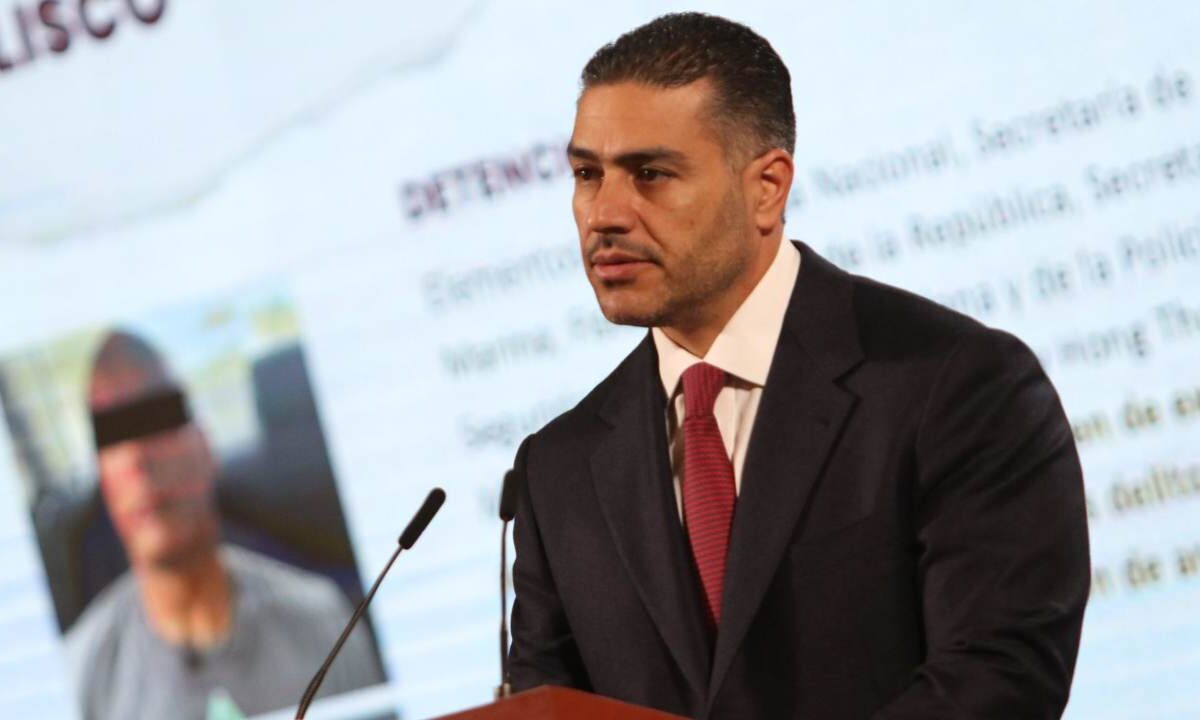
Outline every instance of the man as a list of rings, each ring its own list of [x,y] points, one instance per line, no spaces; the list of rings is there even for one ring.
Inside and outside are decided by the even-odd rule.
[[[663,16],[600,49],[585,67],[569,154],[575,175],[574,210],[587,276],[609,321],[651,327],[646,339],[578,405],[523,442],[515,464],[526,478],[517,519],[511,680],[517,690],[547,683],[568,685],[693,718],[1028,719],[1058,717],[1067,701],[1089,582],[1088,546],[1080,466],[1060,402],[1033,355],[1018,340],[918,297],[841,271],[803,244],[783,241],[783,215],[793,174],[794,121],[788,72],[767,41],[741,25],[699,13]]]
[[[156,351],[138,337],[121,332],[108,335],[95,356],[88,395],[96,441],[101,495],[129,559],[130,571],[103,591],[67,633],[67,648],[81,695],[84,718],[203,718],[233,703],[244,713],[253,714],[294,705],[352,612],[335,583],[244,549],[219,545],[220,525],[215,503],[216,463],[203,431],[191,420],[186,400]],[[328,695],[384,681],[371,641],[361,626],[350,638],[322,687]]]

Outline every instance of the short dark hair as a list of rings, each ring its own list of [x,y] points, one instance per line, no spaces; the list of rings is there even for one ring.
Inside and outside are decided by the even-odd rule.
[[[775,147],[794,153],[795,123],[789,72],[779,56],[767,41],[748,27],[721,17],[695,12],[664,15],[623,35],[598,50],[584,67],[581,78],[584,90],[595,86],[630,81],[667,88],[683,86],[703,78],[711,79],[715,89],[713,113],[715,119],[731,136],[729,140],[756,154]]]
[[[143,374],[146,385],[146,393],[175,385],[169,368],[163,356],[143,337],[124,329],[115,329],[107,333],[102,339],[92,359],[90,382],[92,386],[103,377],[135,369]]]

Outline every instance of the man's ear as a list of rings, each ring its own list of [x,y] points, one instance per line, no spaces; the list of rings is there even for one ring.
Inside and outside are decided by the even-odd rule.
[[[751,161],[747,167],[745,179],[747,184],[748,196],[751,200],[750,210],[756,227],[762,235],[769,234],[781,225],[794,175],[794,164],[791,154],[780,148],[773,148]]]

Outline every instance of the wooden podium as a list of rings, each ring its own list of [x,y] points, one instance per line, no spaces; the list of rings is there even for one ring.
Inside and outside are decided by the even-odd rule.
[[[479,707],[439,717],[433,720],[672,720],[684,720],[679,716],[567,688],[543,686]]]

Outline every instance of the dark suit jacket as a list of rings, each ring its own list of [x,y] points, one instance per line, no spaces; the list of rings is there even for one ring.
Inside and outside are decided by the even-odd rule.
[[[664,397],[653,342],[647,338],[579,404],[524,441],[515,464],[525,478],[515,528],[512,676],[515,689],[557,683],[692,717],[917,720],[985,718],[1016,720],[1059,717],[1067,700],[1090,578],[1084,494],[1077,452],[1057,395],[1031,352],[1018,340],[912,294],[843,272],[800,243],[802,265],[751,435],[732,531],[721,626],[714,640],[704,626],[699,585],[675,503],[665,435]]]

